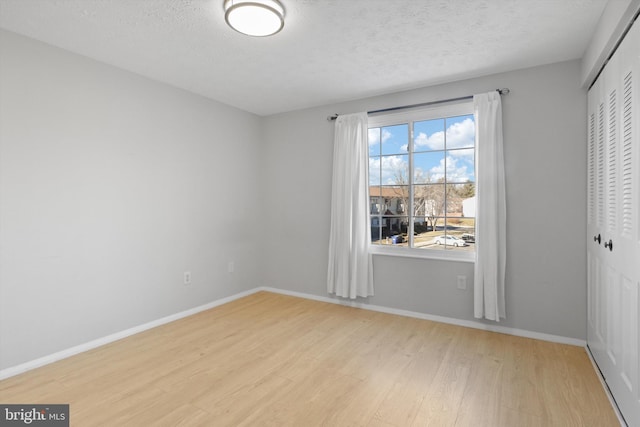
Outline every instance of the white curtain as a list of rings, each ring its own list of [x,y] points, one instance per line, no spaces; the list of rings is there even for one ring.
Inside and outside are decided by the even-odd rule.
[[[371,235],[369,214],[368,175],[368,137],[367,112],[337,116],[335,124],[331,213],[331,221],[327,286],[328,292],[341,297],[353,299],[373,295],[372,259],[368,251]]]
[[[474,277],[474,317],[498,321],[505,316],[506,217],[505,183],[503,147],[501,97],[497,91],[474,96],[474,111],[476,126],[476,198],[477,202],[476,219],[476,255]]]

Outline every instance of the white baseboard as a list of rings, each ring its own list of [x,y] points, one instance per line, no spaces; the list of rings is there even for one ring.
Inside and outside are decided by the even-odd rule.
[[[542,333],[490,324],[469,320],[465,320],[398,309],[375,305],[349,300],[320,296],[268,287],[261,287],[260,290],[314,300],[363,309],[433,321],[471,328],[484,330],[546,341],[583,347],[586,347],[586,341],[573,338]]]
[[[259,287],[224,298],[150,322],[82,344],[15,366],[0,370],[0,380],[8,378],[98,347],[147,330],[215,307],[255,293],[260,291],[264,291],[346,306],[416,318],[501,333],[553,342],[585,347],[587,343],[583,340],[535,332],[472,321],[452,318],[380,306],[353,301],[327,297],[269,287]]]
[[[224,298],[190,309],[171,315],[100,338],[33,360],[21,364],[16,366],[0,370],[0,380],[8,378],[28,371],[72,356],[104,345],[121,339],[156,327],[218,306],[252,294],[258,292],[259,288],[254,289],[236,294],[229,297]]]

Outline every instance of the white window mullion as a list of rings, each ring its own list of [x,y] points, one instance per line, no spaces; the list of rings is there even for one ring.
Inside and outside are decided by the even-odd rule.
[[[408,207],[408,225],[407,229],[408,239],[408,244],[409,248],[414,248],[414,214],[415,210],[414,203],[414,188],[413,184],[414,176],[413,154],[414,150],[413,144],[414,138],[413,126],[414,124],[412,120],[409,124],[409,139],[408,143],[409,161],[409,175],[407,180],[409,185],[408,192],[409,196]]]

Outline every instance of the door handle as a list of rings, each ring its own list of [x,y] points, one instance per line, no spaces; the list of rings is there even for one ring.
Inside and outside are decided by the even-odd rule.
[[[594,242],[597,242],[599,245],[601,242],[601,235],[599,234],[596,236],[594,236]]]
[[[610,238],[609,242],[605,242],[605,245],[604,243],[605,248],[608,248],[611,252],[613,249],[613,243],[611,239]]]

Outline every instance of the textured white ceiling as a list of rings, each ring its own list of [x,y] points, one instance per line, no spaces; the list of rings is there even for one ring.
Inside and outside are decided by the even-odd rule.
[[[0,27],[158,80],[260,115],[264,115],[321,105],[582,57],[607,0],[281,0],[286,8],[285,27],[279,34],[268,38],[255,38],[244,36],[228,28],[224,21],[223,0],[0,0]]]

